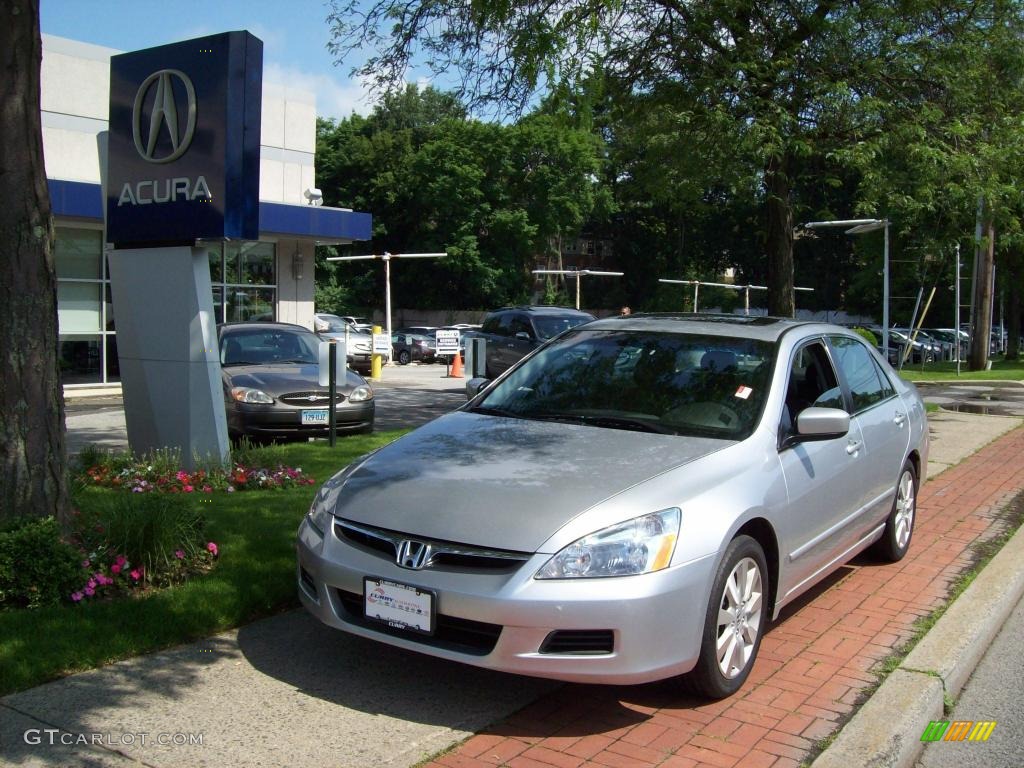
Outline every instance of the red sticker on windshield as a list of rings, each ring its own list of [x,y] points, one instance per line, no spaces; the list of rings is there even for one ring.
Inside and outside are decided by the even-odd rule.
[[[735,397],[745,400],[749,398],[753,391],[750,387],[744,386],[740,386],[736,392]]]

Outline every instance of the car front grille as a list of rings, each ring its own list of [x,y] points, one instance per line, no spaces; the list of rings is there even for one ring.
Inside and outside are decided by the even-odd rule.
[[[287,393],[278,397],[279,401],[289,405],[311,407],[327,407],[330,403],[329,391],[323,390],[321,391],[311,391]],[[344,402],[346,396],[336,391],[335,398],[335,403],[339,403]]]
[[[394,628],[383,623],[365,618],[363,595],[337,589],[336,593],[344,614],[343,618],[350,623],[385,634],[409,640],[434,647],[477,656],[483,656],[493,651],[502,630],[502,625],[479,622],[437,613],[434,635],[426,635]]]
[[[385,557],[392,562],[403,565],[399,558],[403,543],[411,541],[428,547],[426,555],[416,566],[402,566],[417,569],[439,569],[488,572],[512,572],[531,558],[530,554],[521,552],[486,548],[446,541],[427,539],[340,519],[335,519],[335,531],[340,538]]]

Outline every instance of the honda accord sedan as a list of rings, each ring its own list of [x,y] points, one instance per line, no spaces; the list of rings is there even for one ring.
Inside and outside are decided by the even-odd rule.
[[[840,327],[769,318],[635,315],[593,321],[559,335],[492,382],[473,382],[481,391],[463,406],[344,468],[321,488],[298,532],[298,590],[305,607],[330,627],[399,647],[506,672],[588,683],[634,684],[681,675],[691,690],[716,699],[737,691],[750,673],[767,626],[787,604],[857,554],[870,548],[881,560],[899,561],[911,545],[919,483],[926,473],[928,442],[925,408],[919,396],[861,337]]]
[[[288,439],[326,436],[329,432],[329,413],[330,397],[328,388],[318,383],[318,353],[319,337],[304,327],[290,324],[258,322],[225,324],[218,327],[223,390],[229,433],[233,440],[245,436],[260,439]],[[335,399],[337,432],[370,432],[373,428],[375,409],[373,390],[358,374],[346,369],[346,377],[337,383]]]

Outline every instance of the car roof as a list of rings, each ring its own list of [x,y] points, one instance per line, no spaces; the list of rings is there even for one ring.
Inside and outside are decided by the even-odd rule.
[[[312,334],[313,332],[307,327],[291,323],[273,322],[229,322],[217,326],[219,332],[230,332],[248,330],[284,330],[299,331]]]
[[[524,305],[520,306],[508,306],[493,310],[491,314],[499,312],[514,311],[523,311],[531,314],[544,315],[584,315],[590,317],[594,317],[590,313],[572,308],[566,307],[543,305]]]
[[[651,332],[680,333],[700,335],[747,338],[775,343],[787,332],[800,327],[809,335],[816,333],[852,333],[847,329],[832,324],[766,316],[725,315],[682,313],[642,313],[623,316],[616,316],[593,321],[581,327],[586,330],[621,330]]]

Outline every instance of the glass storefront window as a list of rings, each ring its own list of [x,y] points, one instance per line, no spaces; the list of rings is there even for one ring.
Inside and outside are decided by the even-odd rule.
[[[102,232],[95,230],[74,229],[57,227],[54,248],[56,271],[59,278],[98,280],[103,278],[101,270],[103,248],[103,237]]]
[[[225,321],[230,322],[239,322],[274,321],[275,288],[245,288],[233,286],[227,286],[226,316]]]
[[[59,281],[57,289],[59,330],[61,334],[98,332],[102,330],[101,319],[101,283]]]
[[[225,282],[230,284],[251,285],[276,285],[275,254],[275,246],[271,243],[254,242],[256,243],[229,243],[225,249]]]
[[[59,339],[59,362],[63,384],[93,384],[102,382],[101,363],[101,336],[75,337],[68,337],[61,335]]]
[[[212,283],[221,283],[224,279],[223,260],[221,248],[219,246],[215,249],[211,247],[208,251],[210,270],[210,278]]]
[[[116,382],[120,381],[119,365],[119,360],[117,352],[117,341],[116,334],[108,334],[105,336],[106,344],[106,382]]]

